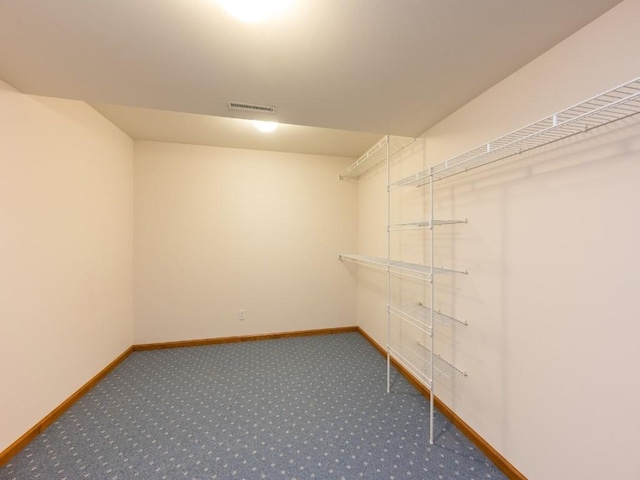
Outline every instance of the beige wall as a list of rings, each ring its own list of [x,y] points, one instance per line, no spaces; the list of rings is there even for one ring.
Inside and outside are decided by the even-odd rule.
[[[356,185],[338,181],[339,173],[353,160],[341,158],[149,142],[135,142],[135,343],[147,343],[313,329],[356,325],[355,282],[338,260],[338,253],[356,247]],[[239,321],[240,309],[245,310],[245,321]]]
[[[640,119],[636,118],[523,156],[519,161],[468,173],[439,183],[435,207],[441,218],[468,218],[468,225],[438,229],[439,250],[436,263],[469,269],[464,281],[438,286],[435,307],[469,322],[469,326],[455,331],[445,330],[436,338],[441,352],[470,372],[466,378],[436,383],[437,395],[531,480],[640,478],[640,460],[635,449],[640,417],[636,399],[640,396],[639,355],[635,340],[640,336],[640,316],[635,296],[639,287],[640,255],[636,254],[640,230]],[[640,43],[640,1],[627,1],[499,84],[427,132],[406,161],[413,168],[436,163],[640,75],[640,58],[635,51]],[[379,196],[384,197],[384,172],[378,171],[364,178],[359,187],[359,247],[362,254],[384,255],[385,215],[379,208]],[[361,269],[358,296],[359,324],[382,344],[386,344],[386,276]],[[423,254],[413,232],[395,235],[394,253],[405,259],[420,259]],[[407,210],[419,217],[427,204],[409,192],[404,199]],[[397,178],[412,172],[397,164],[392,173]],[[396,198],[392,204],[394,214],[399,215]]]
[[[84,103],[23,95],[0,81],[0,386],[0,452],[6,448],[130,346],[132,342],[132,141]]]
[[[386,344],[386,276],[336,261],[339,252],[386,255],[385,173],[381,167],[366,175],[358,186],[336,180],[349,159],[132,141],[83,103],[22,95],[0,82],[0,366],[0,426],[0,452],[132,344],[344,326],[357,322],[381,344]],[[640,424],[636,403],[640,386],[634,367],[640,363],[634,341],[640,333],[635,297],[640,260],[637,250],[640,171],[640,122],[633,120],[527,155],[518,162],[460,176],[439,185],[436,208],[442,217],[469,218],[469,224],[438,232],[438,262],[470,270],[463,282],[438,286],[437,307],[469,322],[469,327],[437,336],[442,353],[470,372],[468,378],[437,383],[438,395],[531,480],[635,478],[640,475],[634,440]],[[639,75],[640,1],[627,1],[481,96],[426,133],[391,172],[397,177],[437,162]],[[425,253],[414,233],[401,233],[393,247],[395,256],[422,261]],[[393,200],[393,215],[423,215],[426,205],[417,190]],[[424,289],[407,284],[411,297],[427,297]],[[239,309],[245,310],[245,321],[238,321]]]

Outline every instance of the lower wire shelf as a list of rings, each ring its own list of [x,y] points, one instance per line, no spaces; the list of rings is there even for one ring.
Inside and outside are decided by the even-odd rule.
[[[433,358],[433,377],[438,378],[451,378],[457,375],[462,375],[467,376],[467,372],[460,369],[437,354],[432,355],[430,350],[421,343],[416,342],[414,346],[407,343],[402,343],[398,346],[388,345],[390,355],[413,375],[417,379],[431,391],[434,378],[431,377],[431,364]]]

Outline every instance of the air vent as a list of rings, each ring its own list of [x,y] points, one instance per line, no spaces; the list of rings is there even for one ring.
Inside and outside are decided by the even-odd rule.
[[[254,112],[275,114],[277,108],[272,106],[261,105],[239,102],[230,101],[228,104],[228,108],[231,110],[236,110]]]

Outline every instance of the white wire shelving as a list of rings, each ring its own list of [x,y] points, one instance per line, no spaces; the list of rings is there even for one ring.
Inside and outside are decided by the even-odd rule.
[[[468,223],[467,219],[463,220],[428,220],[412,222],[393,224],[388,225],[387,231],[411,230],[420,229],[428,229],[432,227],[432,226],[449,225],[464,223]]]
[[[430,431],[429,442],[433,444],[434,392],[434,378],[441,376],[450,377],[457,373],[464,373],[434,353],[435,324],[462,325],[466,324],[433,309],[434,289],[434,278],[440,275],[467,275],[466,271],[434,266],[433,227],[443,225],[449,225],[468,222],[464,220],[447,220],[435,219],[433,213],[433,193],[430,199],[431,204],[429,219],[405,223],[391,224],[390,219],[391,212],[390,201],[390,172],[391,158],[413,142],[412,138],[386,136],[370,149],[341,175],[339,179],[356,178],[385,160],[387,173],[387,257],[383,258],[357,254],[340,254],[340,260],[384,271],[387,275],[387,391],[390,392],[391,364],[392,358],[407,371],[430,390]],[[391,256],[391,231],[419,229],[428,231],[430,248],[429,265],[393,260]],[[431,284],[431,306],[427,307],[421,303],[397,307],[391,304],[391,276],[402,276]],[[421,339],[411,336],[409,340],[405,339],[394,345],[391,337],[393,327],[392,316],[414,327]]]
[[[415,138],[386,135],[367,151],[345,170],[340,175],[340,179],[356,179],[374,167],[387,160],[387,157],[394,155],[415,141]]]
[[[414,346],[406,343],[399,344],[398,346],[389,346],[389,352],[392,358],[401,363],[402,366],[408,370],[430,390],[433,388],[433,380],[436,378],[451,378],[457,375],[462,375],[467,376],[467,372],[458,368],[437,354],[433,354],[429,348],[420,342],[416,342]]]
[[[361,265],[382,270],[389,273],[393,274],[425,281],[430,281],[434,275],[466,274],[469,272],[446,268],[399,261],[378,257],[368,256],[357,254],[340,254],[339,259],[343,261],[348,261]]]
[[[595,129],[640,113],[640,77],[593,97],[491,141],[441,163],[399,180],[389,185],[389,190],[405,186],[421,186],[429,182],[430,178],[436,181],[498,161]]]
[[[422,278],[430,284],[428,297],[429,307],[420,302],[399,307],[392,305],[390,275],[388,282],[387,331],[388,342],[387,349],[387,390],[390,391],[390,375],[389,364],[392,357],[427,387],[430,393],[430,402],[429,443],[434,444],[434,418],[436,381],[437,377],[451,377],[457,373],[467,374],[436,354],[436,341],[437,325],[461,325],[466,326],[466,322],[461,322],[450,316],[443,314],[435,309],[436,299],[434,272],[428,277]],[[429,233],[425,237],[425,245],[428,249],[429,263],[434,264],[436,247],[434,231],[436,227],[464,223],[468,220],[444,220],[435,218],[434,199],[434,184],[432,175],[427,179],[429,190],[426,199],[429,205],[428,212],[428,219],[405,223],[393,223],[389,222],[391,199],[393,185],[390,180],[389,162],[388,161],[387,176],[387,202],[388,206],[387,243],[389,251],[396,231],[422,229]],[[415,331],[403,333],[405,325],[411,325]],[[445,269],[441,269],[446,272],[467,274],[467,272]],[[394,345],[393,340],[399,334],[401,338],[399,345]],[[415,334],[423,338],[416,339]],[[394,321],[393,317],[400,321]]]
[[[387,272],[387,391],[390,391],[390,362],[392,358],[430,390],[430,427],[429,442],[433,443],[433,418],[436,378],[468,374],[437,354],[435,341],[439,324],[454,327],[468,324],[434,309],[435,294],[434,280],[438,274],[466,274],[468,272],[391,260],[391,241],[395,231],[422,229],[429,232],[425,240],[428,244],[429,261],[433,266],[435,245],[434,227],[468,222],[465,220],[439,220],[434,218],[434,187],[436,181],[518,155],[523,153],[624,119],[640,113],[640,77],[477,147],[438,164],[391,183],[390,172],[391,157],[411,143],[414,139],[386,136],[341,174],[340,179],[356,178],[386,160],[387,168],[387,259],[356,254],[341,254],[340,259]],[[391,223],[390,193],[395,189],[407,186],[423,186],[428,184],[429,216],[427,220],[399,223]],[[429,307],[419,302],[398,306],[393,305],[391,299],[391,280],[393,274],[430,282]]]
[[[387,305],[388,312],[395,316],[400,318],[406,321],[427,335],[431,336],[433,331],[431,323],[431,308],[419,302],[399,306]],[[433,313],[433,318],[438,324],[449,327],[457,325],[467,325],[467,321],[462,321],[436,310]]]

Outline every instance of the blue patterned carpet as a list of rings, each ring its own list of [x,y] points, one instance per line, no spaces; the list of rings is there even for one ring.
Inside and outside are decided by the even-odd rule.
[[[304,480],[309,479],[506,479],[459,431],[437,412],[435,424],[435,445],[428,445],[428,402],[396,372],[391,394],[386,393],[386,362],[358,332],[176,349],[135,352],[0,471],[0,480],[151,479],[225,480],[246,479]]]

